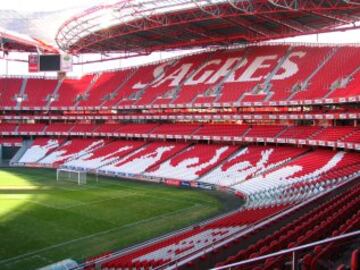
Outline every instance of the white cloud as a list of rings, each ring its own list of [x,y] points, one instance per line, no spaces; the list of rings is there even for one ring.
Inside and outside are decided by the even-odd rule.
[[[48,11],[52,11],[76,7],[90,7],[100,3],[107,3],[114,2],[114,0],[56,0],[58,1],[52,0],[45,1],[43,0],[13,0],[9,1],[1,1],[1,10],[9,9],[14,10],[21,12],[25,12]]]

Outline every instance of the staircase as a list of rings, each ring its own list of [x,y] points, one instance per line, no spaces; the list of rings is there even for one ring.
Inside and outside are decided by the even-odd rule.
[[[79,103],[83,100],[87,100],[89,97],[89,92],[90,92],[92,88],[100,77],[101,77],[102,73],[97,73],[92,79],[86,90],[85,90],[83,94],[77,96],[74,106],[77,107],[78,107]]]
[[[350,132],[344,136],[338,139],[338,141],[339,141],[343,142],[344,141],[349,137],[350,137],[354,134],[358,132],[359,131],[355,129],[351,132]]]
[[[280,131],[274,138],[278,138],[290,128],[288,125],[287,127]]]
[[[222,94],[221,92],[222,92],[223,87],[230,75],[234,73],[243,63],[245,61],[248,54],[248,52],[249,48],[246,48],[244,52],[244,54],[234,66],[224,77],[217,85],[216,100],[215,98],[214,103],[218,102]],[[243,97],[241,96],[239,100]]]
[[[156,77],[155,77],[153,81],[156,81],[167,72],[170,68],[175,66],[178,62],[178,60],[172,60],[169,65],[166,65],[162,72]],[[150,86],[151,88],[151,82],[137,92],[136,99],[137,99],[134,105],[136,105],[136,104],[144,93]],[[155,99],[149,104],[151,104],[157,99]]]
[[[323,127],[311,135],[307,138],[306,139],[310,140],[314,137],[321,133],[321,131],[322,133],[325,128]]]
[[[273,95],[273,92],[271,92],[271,88],[272,86],[271,81],[273,78],[281,68],[286,60],[288,59],[292,51],[292,47],[290,46],[287,51],[285,55],[280,59],[277,65],[264,81],[265,88],[264,91],[265,93],[266,91],[267,95],[264,101],[269,101]]]
[[[334,91],[340,88],[345,88],[356,74],[359,72],[360,72],[360,67],[357,67],[352,73],[347,76],[343,78],[341,78],[334,82],[330,89],[330,90],[324,97],[325,99],[329,97]]]
[[[47,104],[45,106],[49,111],[51,104],[54,98],[55,99],[56,99],[58,95],[58,92],[65,78],[61,78],[63,79],[59,79],[57,84],[55,88],[54,89],[53,93],[48,96],[47,99]]]
[[[99,106],[104,107],[104,104],[110,100],[114,99],[118,94],[123,87],[123,86],[127,84],[127,83],[134,75],[134,74],[140,69],[136,68],[129,73],[123,81],[113,92],[108,94],[108,95]]]
[[[177,98],[179,93],[184,85],[193,75],[204,67],[209,61],[213,59],[213,57],[217,54],[215,53],[210,53],[202,64],[196,68],[195,68],[179,83],[178,88],[176,92],[177,95],[174,95],[174,96],[173,100],[168,103],[173,103]],[[192,105],[195,100],[196,100],[197,96],[196,94],[195,96],[190,102]]]
[[[320,64],[305,80],[302,84],[301,87],[301,91],[304,90],[306,90],[309,83],[316,74],[326,65],[335,54],[337,52],[338,48],[333,48],[331,51]],[[287,101],[289,101],[299,92],[297,91],[293,91],[289,96],[287,99]]]
[[[264,82],[265,87],[264,91],[267,92],[271,91],[270,90],[271,83],[270,83],[273,78],[281,68],[286,60],[287,60],[290,55],[292,51],[292,47],[290,46],[283,57],[279,59],[278,63],[277,65],[267,77]]]
[[[249,128],[240,136],[242,137],[246,137],[249,132],[250,132],[252,128],[251,127],[247,127]]]
[[[26,78],[24,78],[22,82],[22,83],[19,94],[15,97],[19,97],[22,99],[18,100],[18,99],[16,100],[17,104],[16,105],[16,109],[20,109],[21,105],[22,102],[24,97],[25,97],[25,92],[28,79]]]
[[[22,145],[21,147],[10,161],[10,166],[15,166],[19,165],[18,162],[27,150],[29,149],[33,142],[32,140],[24,140]]]

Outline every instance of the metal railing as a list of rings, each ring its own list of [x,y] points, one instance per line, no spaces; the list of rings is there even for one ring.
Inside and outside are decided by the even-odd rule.
[[[303,250],[315,247],[316,246],[332,243],[338,241],[351,239],[355,237],[360,237],[360,230],[359,230],[345,234],[320,240],[312,243],[303,245],[296,247],[283,250],[277,252],[262,256],[238,262],[223,266],[219,267],[212,268],[211,270],[222,270],[226,269],[228,270],[237,267],[242,266],[246,266],[247,264],[259,262],[267,259],[272,258],[283,255],[290,255],[290,253],[292,257],[291,264],[291,269],[296,270],[296,253]]]

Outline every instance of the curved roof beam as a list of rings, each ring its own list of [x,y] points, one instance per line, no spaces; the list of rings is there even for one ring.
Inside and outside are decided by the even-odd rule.
[[[299,6],[298,0],[268,0],[268,2],[277,7],[278,7],[291,10],[298,10]]]
[[[251,0],[228,0],[228,3],[234,8],[238,10],[242,11],[246,13],[250,13],[254,11],[254,8]]]
[[[167,20],[167,16],[162,15],[160,16],[155,14],[158,7],[157,8],[156,1],[148,1],[146,4],[148,7],[145,6],[145,3],[141,2],[140,2],[136,5],[134,5],[130,8],[133,10],[134,14],[138,15],[144,19],[148,21],[162,25],[166,24]],[[146,10],[146,12],[143,11]],[[150,5],[151,7],[148,6]]]
[[[218,1],[210,0],[198,1],[200,0],[191,0],[199,9],[205,13],[215,17],[219,17],[221,13],[221,11],[215,2],[219,2]],[[215,9],[213,10],[209,10],[205,7],[212,7]]]
[[[330,19],[334,21],[340,22],[343,23],[350,24],[355,22],[355,20],[348,20],[350,19],[343,16],[337,16],[329,14],[319,12],[315,11],[311,11],[311,13],[316,15],[319,16]]]
[[[352,0],[341,0],[347,4],[356,5],[360,5],[360,3],[358,2],[356,2]]]

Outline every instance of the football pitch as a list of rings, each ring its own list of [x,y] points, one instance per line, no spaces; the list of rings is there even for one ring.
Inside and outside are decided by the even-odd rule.
[[[118,180],[100,177],[98,184],[93,176],[88,176],[88,184],[79,187],[76,183],[64,182],[56,183],[55,170],[11,168],[12,169],[0,169],[0,270],[24,269],[29,270],[38,268],[66,258],[71,258],[80,261],[88,257],[100,254],[107,251],[120,249],[170,232],[192,224],[239,206],[239,202],[234,198],[220,193],[177,188],[156,184],[133,181]]]

